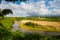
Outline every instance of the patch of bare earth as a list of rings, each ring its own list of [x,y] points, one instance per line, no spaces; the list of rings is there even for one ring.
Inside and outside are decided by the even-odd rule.
[[[28,20],[23,20],[20,22],[25,23],[30,22],[35,23],[39,25],[48,26],[52,26],[56,28],[58,30],[60,30],[60,22],[56,22],[44,21],[40,21]]]
[[[35,33],[45,35],[55,36],[56,35],[60,35],[60,22],[56,22],[44,21],[40,21],[28,20],[22,20],[20,23],[20,25],[21,25],[28,22],[36,23],[36,24],[44,26],[45,28],[49,28],[45,31],[44,29],[40,30],[40,28],[32,28],[31,31],[29,27],[26,28],[25,26],[20,26],[21,30],[23,33]],[[50,27],[51,27],[51,28],[50,29]],[[57,29],[54,29],[55,28]],[[49,29],[49,30],[48,31],[48,29]],[[52,31],[52,29],[53,29],[53,30]]]

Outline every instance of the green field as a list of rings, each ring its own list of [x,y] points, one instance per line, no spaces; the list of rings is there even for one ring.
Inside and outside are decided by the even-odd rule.
[[[17,17],[16,16],[16,20],[33,20],[44,21],[49,21],[60,22],[60,16],[54,17],[56,16],[52,17],[54,16],[50,17],[41,17],[37,16],[39,17],[35,16],[31,16],[33,17],[19,17],[21,18]]]
[[[25,34],[18,30],[15,32],[11,32],[12,25],[14,24],[15,20],[19,21],[24,20],[34,20],[41,21],[39,20],[46,21],[51,21],[60,22],[60,17],[45,17],[47,18],[43,17],[7,17],[3,19],[0,19],[0,40],[21,40],[19,39],[24,40],[60,40],[60,35],[56,36],[52,36],[52,37],[46,35],[42,36],[44,35],[32,34],[34,33],[30,34]],[[34,25],[36,24],[29,24],[31,25],[27,24],[29,25],[25,24],[26,26],[30,26],[30,27],[34,26],[33,29],[35,27],[36,28],[36,26],[38,26],[37,28],[39,28],[39,27],[40,26],[42,25],[37,25],[38,24]]]

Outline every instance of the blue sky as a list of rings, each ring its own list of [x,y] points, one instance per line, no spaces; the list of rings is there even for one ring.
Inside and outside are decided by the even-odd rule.
[[[6,16],[20,17],[21,15],[22,17],[29,16],[33,16],[40,15],[45,16],[43,15],[48,16],[53,16],[60,15],[60,0],[31,0],[24,2],[20,2],[19,0],[14,3],[10,2],[5,2],[7,1],[2,0],[2,3],[0,5],[0,9],[6,9],[7,8],[12,10],[13,11],[13,15],[10,14]]]
[[[14,3],[16,4],[20,4],[21,3],[20,0],[19,0]],[[40,0],[38,0],[29,0],[32,2],[36,2]],[[52,0],[46,0],[46,4],[48,4],[49,1],[54,1]],[[4,0],[1,1],[5,3],[7,2]]]

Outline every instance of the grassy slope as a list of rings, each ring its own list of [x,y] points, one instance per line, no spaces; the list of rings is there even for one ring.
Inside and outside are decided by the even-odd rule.
[[[6,18],[1,20],[0,21],[5,28],[10,29],[11,29],[12,24],[13,26],[14,20],[13,18]]]

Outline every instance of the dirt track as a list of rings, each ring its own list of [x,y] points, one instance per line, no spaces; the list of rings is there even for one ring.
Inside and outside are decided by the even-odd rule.
[[[40,21],[28,20],[23,20],[20,22],[24,23],[29,22],[35,23],[39,25],[48,26],[52,26],[57,28],[55,29],[60,29],[60,22],[56,22],[44,21]]]
[[[50,28],[48,26],[53,26],[53,28],[56,28],[55,30],[51,30],[52,28],[48,30],[45,30],[45,31],[43,29],[41,30],[38,28],[38,29],[35,29],[33,28],[30,30],[30,28],[27,27],[27,29],[26,29],[26,27],[23,26],[24,27],[20,26],[20,28],[23,33],[37,33],[37,34],[42,34],[42,35],[50,35],[50,36],[60,35],[60,22],[50,22],[50,21],[34,21],[34,20],[22,20],[22,21],[20,21],[21,24],[20,25],[23,23],[23,24],[29,22],[35,23],[39,25],[43,25],[45,27],[46,26],[47,28]],[[28,29],[28,30],[27,30]]]

